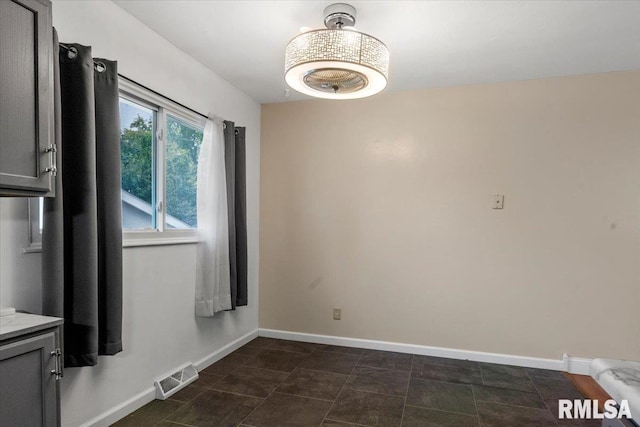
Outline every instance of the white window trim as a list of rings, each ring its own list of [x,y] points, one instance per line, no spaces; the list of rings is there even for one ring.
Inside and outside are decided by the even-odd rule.
[[[204,128],[206,119],[155,93],[125,79],[119,78],[119,87],[120,95],[132,101],[157,112],[156,145],[154,149],[155,161],[157,161],[154,179],[156,183],[156,193],[157,201],[163,205],[158,209],[157,218],[158,229],[143,229],[137,230],[123,229],[123,247],[134,247],[185,244],[198,243],[197,229],[166,229],[165,190],[165,161],[166,143],[164,137],[165,133],[166,115],[169,114],[189,124],[199,127]],[[38,198],[29,199],[29,215],[28,246],[23,249],[23,253],[41,253],[41,236],[39,232],[39,215],[33,213],[38,211]]]
[[[165,162],[166,142],[164,136],[166,135],[165,128],[167,113],[194,126],[204,128],[206,119],[163,97],[127,80],[120,78],[119,83],[120,95],[154,110],[157,112],[156,143],[155,151],[157,163],[155,172],[156,192],[157,203],[160,207],[157,212],[157,219],[158,229],[128,230],[123,230],[123,247],[151,246],[156,245],[185,244],[197,242],[197,229],[166,229],[166,221]]]
[[[121,94],[132,96],[138,101],[140,101],[149,108],[154,109],[158,109],[155,107],[161,107],[170,110],[171,114],[193,125],[204,128],[206,119],[203,117],[155,93],[125,79],[119,78],[119,89]]]

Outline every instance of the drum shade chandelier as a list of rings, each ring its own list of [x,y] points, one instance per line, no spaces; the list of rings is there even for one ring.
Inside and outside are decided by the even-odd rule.
[[[389,62],[389,53],[387,47],[380,40],[354,29],[356,11],[354,7],[343,3],[329,5],[324,11],[326,29],[311,30],[302,33],[292,39],[287,45],[285,55],[285,80],[290,87],[301,93],[320,98],[335,99],[351,99],[367,97],[382,91],[387,85]]]

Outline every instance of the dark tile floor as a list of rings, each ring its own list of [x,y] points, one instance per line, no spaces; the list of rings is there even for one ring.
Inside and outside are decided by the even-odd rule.
[[[522,427],[567,426],[600,427],[599,421],[565,421],[556,419],[558,398],[578,399],[583,398],[569,380],[560,372],[388,352],[279,340],[259,337],[202,371],[198,380],[165,401],[154,401],[118,422],[115,426],[313,426],[317,427],[350,426],[379,426]]]

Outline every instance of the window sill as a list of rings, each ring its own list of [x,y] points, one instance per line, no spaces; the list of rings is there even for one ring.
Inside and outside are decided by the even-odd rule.
[[[123,247],[161,246],[183,244],[192,244],[197,243],[198,239],[196,230],[172,230],[163,232],[151,231],[123,231]]]
[[[125,239],[123,241],[123,248],[132,247],[155,246],[175,245],[186,244],[194,244],[198,242],[197,237],[161,237],[157,238],[147,238]]]
[[[125,232],[123,235],[123,248],[153,246],[166,246],[171,245],[194,244],[198,242],[197,235],[193,232],[189,232],[179,233],[181,235],[169,236],[151,232]],[[42,253],[42,245],[39,243],[34,243],[22,249],[22,253],[25,254]],[[174,232],[177,234],[180,232]]]
[[[42,247],[40,243],[33,243],[35,244],[31,244],[28,246],[23,248],[22,251],[23,254],[40,253],[42,252]]]

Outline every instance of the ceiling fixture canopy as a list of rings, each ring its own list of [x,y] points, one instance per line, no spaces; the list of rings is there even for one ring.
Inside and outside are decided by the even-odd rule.
[[[389,53],[387,47],[378,39],[357,31],[352,27],[355,23],[356,11],[354,7],[343,3],[337,3],[327,7],[324,12],[326,29],[311,30],[298,35],[290,41],[286,48],[285,61],[285,80],[289,86],[299,92],[315,97],[333,99],[352,99],[370,96],[382,91],[387,84],[389,61]]]

